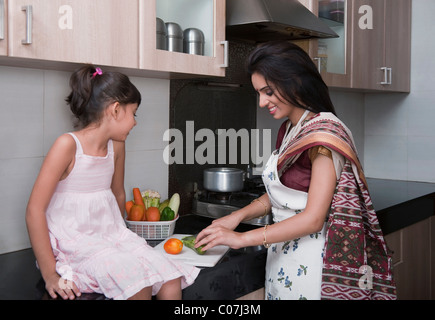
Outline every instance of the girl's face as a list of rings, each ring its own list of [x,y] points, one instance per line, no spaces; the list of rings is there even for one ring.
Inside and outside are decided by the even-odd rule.
[[[254,88],[259,95],[259,104],[260,108],[267,107],[271,115],[276,119],[289,118],[291,113],[295,108],[293,105],[288,102],[281,96],[276,88],[274,88],[272,84],[269,85],[266,81],[263,76],[257,73],[254,73],[251,78],[252,83]]]
[[[119,106],[118,111],[118,118],[117,118],[119,126],[117,132],[117,139],[115,140],[121,141],[125,141],[128,135],[137,123],[135,118],[136,116],[136,112],[138,108],[138,104],[128,104],[124,106]]]

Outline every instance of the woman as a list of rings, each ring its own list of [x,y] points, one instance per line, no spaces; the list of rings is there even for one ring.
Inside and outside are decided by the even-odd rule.
[[[286,119],[279,131],[276,149],[264,168],[263,179],[267,193],[255,200],[249,205],[223,218],[217,220],[198,234],[196,246],[205,245],[204,250],[222,244],[237,248],[263,244],[268,250],[265,287],[267,299],[395,299],[395,287],[392,279],[391,262],[370,198],[365,180],[350,131],[336,116],[327,88],[310,57],[299,47],[289,42],[270,42],[255,49],[248,59],[248,69],[253,85],[259,96],[259,107],[268,109],[270,114],[277,120]],[[267,214],[272,210],[274,224],[243,233],[233,231],[240,222]]]

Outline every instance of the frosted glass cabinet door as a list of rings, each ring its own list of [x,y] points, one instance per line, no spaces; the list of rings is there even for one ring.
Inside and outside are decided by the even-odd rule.
[[[225,76],[225,70],[228,64],[228,42],[225,41],[225,0],[140,0],[140,27],[141,33],[140,37],[141,41],[140,50],[140,69],[146,69],[167,72],[173,72],[186,75]],[[184,50],[176,51],[171,51],[156,48],[157,33],[156,22],[157,17],[165,23],[174,23],[180,27],[182,33],[188,29],[194,28],[200,30],[204,36],[204,55],[184,53]]]
[[[346,87],[350,87],[351,57],[350,53],[351,47],[350,35],[351,31],[351,23],[352,1],[348,0],[318,0],[318,15],[329,27],[340,36],[337,38],[319,39],[317,56],[315,59],[322,76],[329,86]]]

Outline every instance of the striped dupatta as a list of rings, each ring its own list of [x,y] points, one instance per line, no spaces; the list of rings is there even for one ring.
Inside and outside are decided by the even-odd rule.
[[[321,145],[336,151],[345,157],[345,164],[334,194],[327,223],[323,262],[321,293],[321,299],[382,300],[396,300],[396,290],[392,274],[392,263],[371,199],[364,174],[350,132],[342,122],[331,113],[320,113],[303,123],[300,131],[280,154],[278,161],[278,174],[281,175],[299,156],[302,152],[314,146]]]

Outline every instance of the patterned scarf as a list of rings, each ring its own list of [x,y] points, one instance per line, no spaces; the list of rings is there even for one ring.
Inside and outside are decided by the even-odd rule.
[[[320,113],[303,124],[300,131],[282,152],[278,160],[278,173],[280,174],[293,163],[302,152],[316,145],[322,145],[338,152],[345,157],[345,164],[334,194],[327,224],[326,238],[324,250],[321,293],[321,299],[382,300],[396,300],[396,289],[392,274],[392,262],[371,199],[364,174],[355,149],[351,133],[342,122],[330,113]]]

